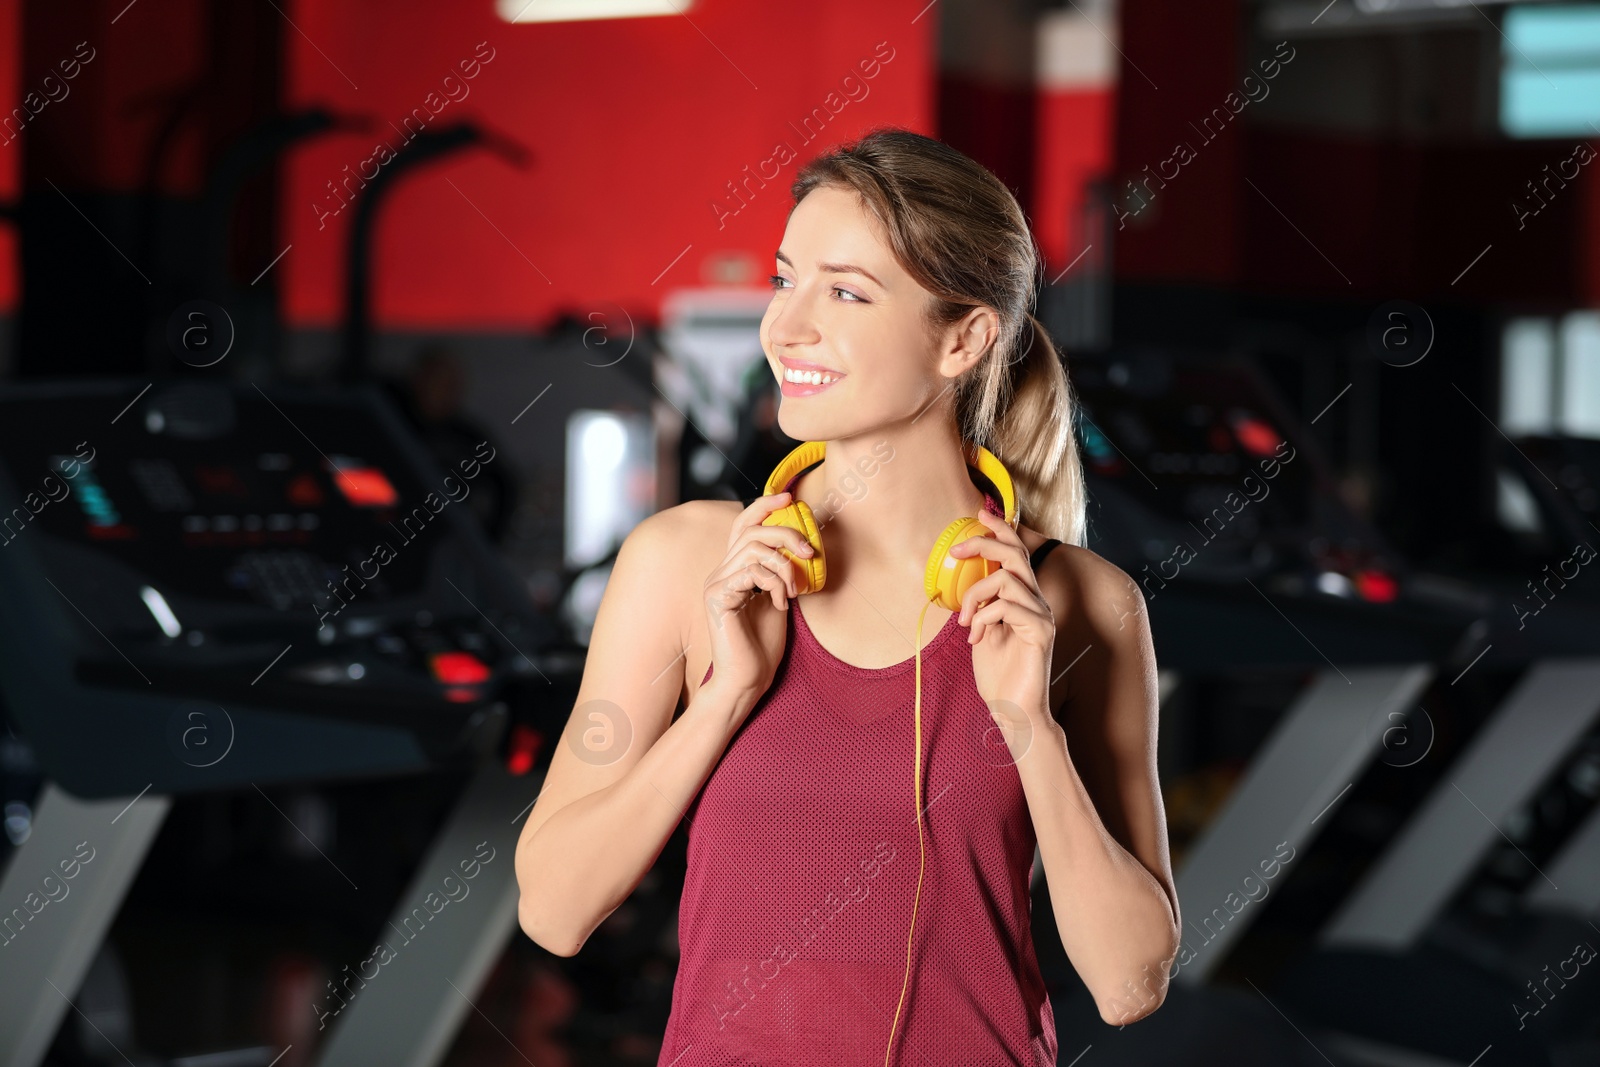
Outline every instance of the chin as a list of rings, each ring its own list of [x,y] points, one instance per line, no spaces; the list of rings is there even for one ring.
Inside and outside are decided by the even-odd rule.
[[[787,410],[791,403],[785,398],[780,403],[777,425],[784,435],[796,441],[824,440],[827,438],[813,436],[812,419],[800,419]]]
[[[808,398],[781,398],[778,412],[777,425],[784,434],[797,441],[822,441],[842,439],[861,431],[867,427],[858,419],[842,419],[837,412],[817,410],[817,405]],[[813,410],[801,411],[801,407],[809,407]]]

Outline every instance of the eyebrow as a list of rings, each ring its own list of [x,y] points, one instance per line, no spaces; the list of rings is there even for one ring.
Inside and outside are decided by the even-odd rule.
[[[881,288],[887,288],[875,275],[861,267],[855,265],[838,263],[818,263],[818,270],[829,273],[853,273],[861,275],[870,280]],[[793,263],[786,254],[779,250],[776,254],[776,259],[793,268]]]

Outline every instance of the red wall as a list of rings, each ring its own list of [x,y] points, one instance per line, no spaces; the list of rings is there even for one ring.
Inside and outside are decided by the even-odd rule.
[[[0,116],[10,115],[13,108],[20,106],[22,99],[20,64],[21,0],[0,0]],[[20,281],[17,270],[19,251],[15,226],[0,219],[0,313],[14,314],[20,295]],[[6,140],[10,133],[0,133],[0,169],[0,201],[15,202],[21,195],[22,146],[20,137]]]
[[[1159,171],[1179,142],[1188,142],[1197,153],[1164,188],[1154,186],[1157,194],[1120,229],[1112,215],[1115,274],[1118,281],[1151,281],[1230,285],[1238,277],[1241,212],[1245,197],[1256,196],[1242,180],[1243,129],[1229,128],[1208,144],[1190,127],[1239,87],[1239,0],[1224,0],[1202,5],[1174,0],[1125,0],[1120,4],[1123,63],[1118,79],[1120,95],[1116,111],[1116,160],[1114,200],[1129,182]]]
[[[48,181],[67,191],[134,193],[141,189],[151,149],[164,123],[190,94],[201,94],[178,129],[164,168],[156,175],[156,189],[171,196],[192,197],[201,191],[210,150],[229,142],[239,132],[235,124],[222,137],[210,136],[217,121],[235,123],[239,101],[227,98],[207,76],[214,63],[207,4],[201,0],[157,0],[128,8],[115,0],[92,0],[80,5],[62,5],[36,0],[26,5],[22,92],[37,91],[47,76],[60,76],[59,63],[73,58],[81,42],[86,58],[63,100],[48,103],[22,134],[30,195],[55,194]]]
[[[612,302],[651,317],[670,288],[704,284],[717,269],[765,286],[788,205],[787,186],[801,164],[826,144],[850,139],[873,125],[896,124],[931,134],[935,10],[912,23],[927,0],[889,0],[869,5],[830,0],[793,10],[726,0],[700,0],[685,16],[513,25],[498,20],[489,0],[443,5],[416,0],[297,0],[284,8],[300,31],[284,35],[287,105],[319,105],[373,119],[370,133],[332,135],[299,149],[287,163],[280,208],[289,252],[278,265],[287,319],[292,326],[328,326],[341,316],[345,235],[354,208],[341,209],[326,184],[358,173],[382,136],[396,149],[405,141],[396,129],[413,108],[436,109],[427,129],[469,118],[529,147],[535,160],[523,171],[477,148],[420,167],[395,188],[377,227],[373,308],[380,325],[391,328],[537,329],[564,308],[581,314]],[[795,129],[817,107],[828,120],[808,143]],[[457,64],[470,60],[485,41],[475,78],[463,79]],[[773,150],[782,143],[797,154],[786,163]],[[727,188],[738,180],[747,208]]]
[[[1091,238],[1084,232],[1083,217],[1090,182],[1107,177],[1111,169],[1116,99],[1116,87],[1062,90],[1041,88],[1038,99],[1034,197],[1032,216],[1036,237],[1046,261],[1047,279],[1054,280],[1083,253]]]
[[[985,166],[1008,186],[1026,210],[1034,201],[1036,112],[1038,93],[1032,83],[1009,84],[999,79],[958,71],[947,71],[938,76],[938,137]]]
[[[1280,295],[1342,294],[1365,298],[1443,298],[1503,303],[1522,301],[1584,304],[1595,299],[1581,284],[1600,244],[1581,241],[1579,223],[1585,195],[1592,197],[1599,163],[1592,163],[1574,185],[1519,231],[1511,206],[1514,199],[1530,200],[1522,183],[1568,156],[1579,138],[1531,141],[1418,143],[1398,137],[1354,137],[1330,133],[1268,129],[1245,131],[1243,170],[1270,200],[1244,186],[1237,285],[1246,291]]]
[[[1580,297],[1585,306],[1600,307],[1600,176],[1593,172],[1600,160],[1593,160],[1583,168],[1588,171],[1579,190],[1579,207],[1580,287]],[[1590,142],[1591,147],[1595,147],[1595,142]]]
[[[1208,140],[1195,126],[1242,86],[1238,0],[1202,10],[1173,0],[1122,0],[1123,57],[1116,121],[1115,185],[1119,191],[1161,170],[1180,142],[1196,153],[1166,184],[1151,180],[1154,195],[1119,228],[1112,217],[1117,282],[1196,285],[1276,296],[1600,303],[1600,161],[1587,165],[1570,190],[1525,227],[1517,227],[1511,204],[1529,198],[1524,183],[1572,154],[1576,136],[1537,141],[1497,139],[1428,140],[1252,125],[1246,112]],[[1276,77],[1303,77],[1289,60]]]

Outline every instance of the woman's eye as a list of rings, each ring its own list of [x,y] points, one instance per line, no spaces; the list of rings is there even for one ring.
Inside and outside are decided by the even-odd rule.
[[[858,294],[840,287],[833,287],[831,291],[842,295],[840,296],[849,299],[845,302],[868,302]],[[769,283],[774,290],[779,290],[792,287],[786,278],[780,275],[774,274],[769,276]]]

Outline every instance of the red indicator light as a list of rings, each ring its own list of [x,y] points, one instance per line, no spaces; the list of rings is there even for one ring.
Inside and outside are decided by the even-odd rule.
[[[249,494],[247,488],[233,468],[224,466],[200,466],[195,468],[196,479],[204,491],[215,494],[247,498]]]
[[[1281,442],[1281,438],[1269,424],[1262,420],[1249,416],[1240,416],[1234,420],[1233,430],[1242,448],[1255,455],[1268,455],[1274,453]]]
[[[479,684],[489,679],[491,673],[489,669],[481,660],[469,653],[463,652],[445,652],[433,654],[430,658],[430,666],[435,677],[441,683],[448,686],[469,686]]]
[[[1394,577],[1384,572],[1373,570],[1364,570],[1355,572],[1354,579],[1358,593],[1363,599],[1374,602],[1390,602],[1396,599],[1398,594],[1398,584]]]
[[[120,523],[109,525],[99,525],[91,523],[86,526],[86,531],[91,538],[98,540],[129,540],[137,538],[138,534],[136,529],[126,524]]]
[[[378,468],[363,468],[345,468],[337,471],[335,481],[343,495],[352,505],[360,507],[383,507],[395,504],[399,495],[386,477]]]
[[[287,488],[286,495],[289,502],[299,507],[314,508],[323,503],[324,495],[312,474],[302,473],[292,479]]]
[[[525,724],[519,723],[513,726],[510,732],[506,764],[508,772],[514,775],[523,775],[532,770],[539,751],[542,746],[544,738],[540,732]]]

